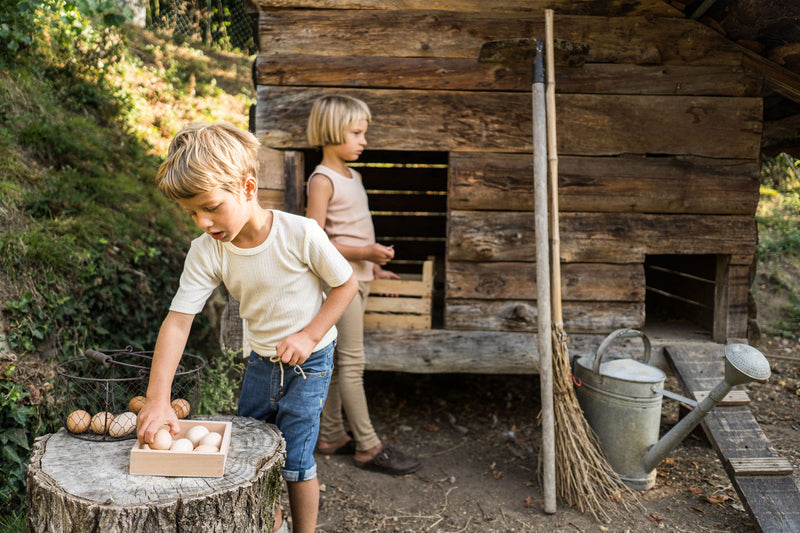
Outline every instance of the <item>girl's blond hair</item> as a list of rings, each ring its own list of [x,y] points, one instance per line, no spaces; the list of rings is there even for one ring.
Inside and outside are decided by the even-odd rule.
[[[309,116],[307,128],[307,136],[309,144],[313,147],[345,144],[347,130],[353,122],[364,119],[369,123],[371,119],[371,113],[366,103],[356,98],[342,95],[331,95],[321,97],[314,102]]]
[[[229,124],[193,124],[186,127],[175,136],[170,144],[166,160],[160,165],[156,177],[157,186],[164,195],[173,200],[190,198],[213,189],[220,189],[234,193],[239,191],[244,179],[250,176],[257,177],[259,142],[254,135]]]

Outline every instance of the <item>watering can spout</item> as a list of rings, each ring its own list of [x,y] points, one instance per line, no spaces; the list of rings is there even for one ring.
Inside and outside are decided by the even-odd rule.
[[[769,363],[761,352],[745,344],[730,344],[725,347],[725,364],[724,379],[686,416],[658,441],[647,449],[642,460],[642,465],[645,472],[650,472],[697,426],[713,407],[717,405],[730,391],[734,386],[752,382],[766,382],[771,373]]]

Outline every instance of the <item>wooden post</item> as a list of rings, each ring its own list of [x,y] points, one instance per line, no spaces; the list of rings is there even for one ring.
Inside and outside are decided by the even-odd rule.
[[[38,438],[35,442],[27,472],[27,532],[133,533],[138,532],[176,533],[180,531],[207,532],[263,532],[272,530],[274,512],[278,504],[282,485],[281,470],[285,456],[285,443],[276,427],[251,418],[212,416],[192,419],[232,421],[232,437],[223,477],[211,478],[129,475],[130,452],[136,441],[131,439],[109,442],[94,442],[77,438],[63,430]]]

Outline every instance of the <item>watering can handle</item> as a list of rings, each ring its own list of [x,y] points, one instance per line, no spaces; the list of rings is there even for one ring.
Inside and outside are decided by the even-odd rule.
[[[86,349],[84,352],[84,356],[92,360],[105,366],[109,366],[113,362],[114,358],[111,356],[99,351],[91,349]]]
[[[613,341],[620,338],[628,338],[639,337],[642,339],[644,347],[642,362],[648,364],[650,359],[651,347],[649,339],[640,331],[631,329],[623,328],[614,331],[606,337],[600,345],[594,358],[593,363],[593,372],[599,375],[599,368],[604,352]]]

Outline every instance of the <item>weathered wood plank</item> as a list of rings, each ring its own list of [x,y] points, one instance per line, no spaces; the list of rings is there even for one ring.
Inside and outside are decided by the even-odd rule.
[[[754,221],[750,217],[709,215],[668,215],[625,213],[560,213],[561,262],[642,263],[646,254],[753,254],[757,235]],[[529,212],[454,211],[449,212],[448,259],[452,261],[535,261],[533,214]]]
[[[262,53],[255,60],[255,84],[260,85],[422,89],[429,90],[489,90],[513,92],[529,92],[531,85],[531,67],[526,64],[503,64],[479,62],[473,59],[451,58],[335,56],[290,54],[278,56]],[[724,96],[759,96],[762,88],[762,78],[749,69],[730,65],[683,66],[679,65],[657,66],[622,64],[588,63],[579,68],[567,68],[556,65],[556,88],[559,93]]]
[[[697,213],[751,215],[755,213],[759,198],[760,169],[757,160],[726,160],[692,157],[642,157],[596,158],[559,156],[559,204],[562,211],[598,211],[656,213]],[[528,154],[457,153],[450,153],[448,204],[453,209],[488,210],[533,210],[532,159]]]
[[[444,316],[446,329],[536,332],[537,313],[536,302],[531,300],[486,300],[446,299]],[[564,301],[563,306],[564,324],[567,331],[578,333],[593,333],[597,334],[620,328],[642,328],[645,321],[645,313],[644,302],[574,302]]]
[[[477,59],[482,45],[487,41],[520,38],[544,38],[544,18],[542,14],[453,12],[425,10],[311,10],[262,10],[259,19],[259,49],[267,55],[316,54],[335,56],[440,57]],[[554,39],[582,42],[589,46],[586,61],[598,63],[741,65],[742,52],[723,36],[697,21],[682,18],[557,15],[554,22]]]
[[[748,407],[744,406],[722,407],[718,406],[703,419],[702,425],[714,448],[720,457],[733,484],[760,531],[800,531],[800,493],[791,476],[761,476],[737,475],[731,464],[731,460],[776,459],[780,458],[758,425]],[[724,346],[719,344],[710,344],[699,347],[664,346],[665,355],[684,391],[706,389],[722,379],[724,366],[722,360]]]
[[[500,0],[489,3],[482,0],[440,0],[433,2],[429,0],[260,0],[260,9],[334,9],[353,10],[357,9],[404,10],[417,10],[421,9],[466,12],[517,12],[540,13],[545,9],[553,7],[552,2],[545,0]],[[663,2],[655,0],[638,0],[633,2],[625,0],[613,0],[601,2],[594,0],[574,0],[558,6],[559,14],[574,14],[608,16],[639,15],[682,17],[682,13]]]
[[[536,287],[535,262],[487,263],[458,262],[448,261],[446,267],[446,298],[493,299],[535,298]],[[644,301],[645,293],[644,269],[641,264],[606,264],[570,263],[562,266],[562,296],[564,300],[581,301],[632,301],[637,302]]]
[[[522,93],[389,90],[338,90],[303,87],[258,86],[257,133],[263,144],[273,148],[308,148],[305,131],[308,113],[314,100],[324,94],[337,93],[348,94],[362,99],[370,105],[375,119],[370,128],[369,145],[378,149],[465,152],[505,152],[532,153],[531,105],[530,96]],[[756,98],[727,98],[672,96],[639,96],[557,94],[558,152],[563,155],[671,154],[756,160],[759,154],[761,123],[761,100]]]

